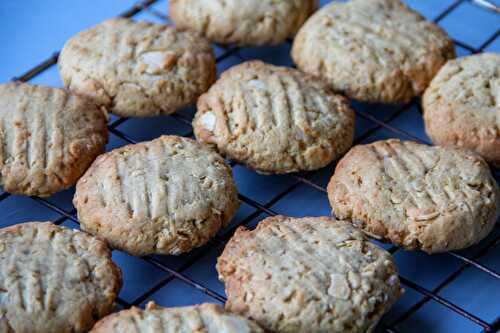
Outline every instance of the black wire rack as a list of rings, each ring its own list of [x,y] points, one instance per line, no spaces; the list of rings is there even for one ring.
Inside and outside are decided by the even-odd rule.
[[[396,327],[425,305],[432,300],[481,327],[483,332],[496,332],[500,330],[500,309],[497,317],[492,322],[488,322],[439,294],[443,289],[456,279],[467,269],[479,270],[500,282],[500,273],[489,267],[479,262],[480,258],[486,255],[490,249],[500,244],[500,231],[497,236],[487,240],[480,250],[473,255],[469,256],[453,251],[446,254],[460,260],[460,265],[439,284],[433,288],[429,289],[416,282],[401,276],[399,276],[404,287],[420,294],[421,299],[399,316],[387,324],[383,319],[378,329],[385,332],[398,332]],[[181,281],[187,285],[198,290],[207,295],[215,301],[225,303],[226,297],[190,277],[184,272],[205,255],[207,251],[199,251],[191,256],[178,267],[173,268],[155,256],[149,256],[140,258],[159,269],[167,275],[131,302],[118,298],[117,303],[124,308],[140,305],[158,290],[175,280]],[[291,184],[264,204],[250,197],[239,193],[239,199],[256,211],[229,228],[226,232],[218,235],[207,244],[206,248],[222,246],[226,243],[239,225],[246,225],[259,216],[272,216],[278,214],[271,207],[302,184],[326,195],[326,189],[312,180],[318,171],[296,174],[290,174],[286,176],[291,178]],[[431,144],[403,129],[391,125],[390,122],[415,106],[421,114],[421,109],[417,99],[399,107],[389,116],[382,120],[360,109],[355,107],[356,116],[372,123],[370,129],[356,139],[354,144],[358,144],[369,137],[377,131],[383,129],[394,135],[426,144]],[[70,221],[78,224],[75,208],[69,210],[47,199],[35,197],[30,198],[34,200],[60,216],[54,223],[59,224]],[[58,50],[48,58],[19,76],[12,78],[13,81],[29,81],[58,63]],[[167,16],[151,7],[157,0],[145,0],[137,3],[119,16],[132,17],[145,11],[168,24],[169,20]],[[433,20],[437,23],[442,20],[464,2],[469,2],[474,5],[498,13],[498,8],[489,1],[479,0],[455,0]],[[128,118],[117,118],[110,121],[108,126],[109,132],[128,143],[137,143],[128,134],[117,128],[128,121]],[[473,47],[455,39],[456,45],[472,53],[480,53],[500,36],[500,28],[479,47]],[[217,58],[217,64],[234,55],[241,61],[245,60],[239,53],[242,49],[238,47],[228,47],[216,46],[223,51]],[[191,126],[192,117],[183,113],[177,113],[169,116],[186,125]],[[3,191],[0,195],[0,202],[8,198],[10,194]],[[493,170],[495,180],[500,181],[500,170]],[[393,245],[388,251],[394,254],[401,249]],[[182,133],[183,136],[193,136],[191,129],[188,133]],[[500,229],[500,223],[496,222],[495,229]],[[230,162],[233,167],[237,164]],[[293,42],[289,39],[287,43]],[[474,292],[472,287],[470,293]]]

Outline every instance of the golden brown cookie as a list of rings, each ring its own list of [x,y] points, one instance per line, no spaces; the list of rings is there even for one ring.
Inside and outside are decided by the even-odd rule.
[[[110,315],[99,321],[90,333],[144,333],[151,332],[184,333],[200,332],[207,333],[263,333],[264,331],[253,322],[240,316],[226,312],[218,305],[207,303],[193,306],[172,308],[163,308],[158,306],[152,302],[149,302],[144,310],[135,307]]]
[[[106,107],[109,111],[121,116],[131,116],[140,117],[169,114],[183,107],[194,104],[199,95],[206,91],[215,79],[215,61],[213,51],[208,41],[193,33],[176,31],[173,27],[143,22],[136,22],[123,18],[116,18],[106,21],[76,35],[67,42],[59,57],[59,71],[66,87],[78,93],[92,98],[98,105]]]
[[[97,320],[106,315],[113,309],[114,303],[122,283],[120,269],[111,261],[111,253],[105,243],[85,233],[79,231],[57,226],[49,222],[31,222],[0,229],[0,332],[7,333],[29,332],[34,333],[68,333],[87,332]]]
[[[217,266],[219,277],[224,282],[228,299],[225,309],[245,316],[254,320],[269,332],[292,332],[296,333],[323,332],[371,332],[380,318],[391,306],[399,296],[401,291],[396,267],[392,257],[389,253],[369,242],[361,232],[345,221],[337,221],[324,217],[293,218],[282,216],[277,216],[262,220],[254,231],[240,227],[233,236],[218,259]]]
[[[198,109],[193,121],[194,133],[199,141],[216,146],[221,153],[229,158],[245,164],[262,173],[284,173],[321,168],[342,155],[352,144],[354,128],[354,113],[345,98],[331,92],[327,86],[317,79],[293,69],[266,64],[260,61],[251,61],[233,67],[222,74],[221,78],[198,100]]]
[[[105,114],[88,100],[74,95],[61,89],[18,83],[0,84],[0,155],[0,183],[7,192],[26,195],[47,196],[72,186],[85,171],[98,154],[102,153],[108,138]]]
[[[174,136],[162,136],[152,141],[121,147],[98,157],[97,159],[77,184],[73,202],[77,210],[82,229],[103,238],[113,247],[134,255],[159,254],[180,254],[191,250],[204,244],[217,233],[220,228],[226,226],[234,215],[239,205],[236,188],[233,181],[231,169],[217,153],[191,139]]]
[[[292,57],[298,68],[306,72],[325,79],[334,90],[341,92],[352,98],[367,102],[400,103],[409,101],[412,97],[420,95],[443,64],[449,59],[455,57],[453,42],[448,37],[437,25],[424,19],[421,15],[410,9],[399,0],[353,0],[346,2],[333,2],[320,10],[307,21],[297,34],[293,44]]]
[[[428,146],[409,141],[401,141],[392,139],[353,147],[340,161],[328,186],[328,194],[334,213],[338,218],[351,220],[353,224],[374,237],[388,240],[397,245],[410,249],[421,249],[429,253],[466,248],[480,241],[492,230],[499,215],[499,191],[486,162],[478,155],[468,150]]]
[[[318,5],[317,0],[204,0],[169,0],[169,16],[178,28],[196,31],[202,34],[212,41],[223,44],[235,44],[243,46],[254,46],[280,43],[293,36],[310,15],[315,11]]]
[[[437,145],[456,146],[475,150],[495,166],[500,167],[500,54],[489,53],[474,55],[450,61],[440,70],[426,91],[423,98],[424,119],[427,133]]]

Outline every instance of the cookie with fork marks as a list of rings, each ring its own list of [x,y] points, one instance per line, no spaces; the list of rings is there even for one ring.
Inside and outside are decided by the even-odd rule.
[[[107,122],[105,114],[89,100],[75,95],[63,89],[18,83],[0,84],[0,163],[0,183],[6,192],[25,195],[46,197],[74,185],[98,155],[103,152],[108,139]]]
[[[86,233],[55,225],[49,222],[28,222],[0,229],[0,333],[22,332],[45,333],[51,332],[70,333],[87,333],[97,320],[109,314],[114,309],[114,303],[122,284],[121,271],[111,260],[111,252],[104,242]]]
[[[154,140],[121,147],[99,156],[77,184],[74,202],[83,229],[104,239],[113,247],[138,256],[150,254],[168,254],[175,255],[189,251],[206,243],[221,228],[227,225],[237,210],[239,203],[231,169],[219,155],[207,147],[193,140],[176,136],[162,136]]]
[[[499,190],[486,162],[478,155],[465,149],[429,146],[410,141],[391,139],[353,147],[338,164],[328,186],[328,195],[334,214],[339,218],[351,220],[355,225],[374,237],[389,240],[394,244],[410,249],[420,249],[432,253],[465,248],[479,242],[492,230],[499,214]]]
[[[345,221],[338,221],[324,217],[293,218],[284,216],[268,217],[259,223],[255,230],[250,231],[241,226],[235,233],[218,259],[217,266],[219,277],[224,283],[228,299],[226,309],[253,319],[265,329],[271,332],[293,332],[298,333],[321,332],[371,332],[380,318],[398,298],[401,292],[396,266],[390,254],[367,240],[364,234]]]
[[[221,78],[198,100],[198,109],[192,124],[197,140],[214,146],[224,155],[231,159],[238,161],[261,173],[286,173],[317,169],[325,166],[343,154],[352,144],[354,129],[354,113],[345,97],[334,93],[320,80],[294,69],[272,65],[259,61],[249,61],[231,68],[222,74]]]
[[[219,305],[207,303],[192,306],[169,308],[165,308],[158,306],[153,302],[149,302],[144,310],[134,307],[108,316],[97,323],[90,333],[120,333],[125,332],[142,333],[151,332],[184,333],[196,332],[213,333],[217,333],[221,332],[228,333],[263,333],[264,331],[255,323],[243,317],[224,311]]]

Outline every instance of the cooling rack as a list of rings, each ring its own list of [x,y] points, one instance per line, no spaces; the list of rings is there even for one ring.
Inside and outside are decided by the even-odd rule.
[[[263,218],[278,214],[295,216],[326,215],[330,213],[325,187],[335,167],[335,163],[319,171],[279,176],[260,176],[241,165],[231,162],[242,205],[231,225],[223,230],[205,246],[188,254],[177,257],[157,256],[135,258],[119,251],[113,251],[113,257],[124,273],[124,286],[118,300],[119,307],[142,306],[151,299],[164,306],[178,306],[204,302],[225,303],[224,287],[217,279],[215,260],[237,227],[243,225],[252,228]],[[377,330],[383,332],[497,332],[500,328],[500,221],[489,237],[470,249],[429,256],[420,252],[407,252],[397,247],[375,242],[394,254],[400,270],[400,277],[406,293],[382,320]],[[454,40],[459,56],[488,51],[500,52],[500,31],[499,0],[407,0],[408,4],[445,29]],[[424,133],[419,101],[415,99],[408,104],[400,106],[369,105],[353,102],[357,120],[354,145],[391,137],[407,139],[429,144],[430,140]],[[194,112],[192,107],[172,115],[159,118],[133,119],[112,116],[109,123],[110,141],[108,150],[126,144],[149,140],[162,134],[193,135],[191,123]],[[9,225],[10,209],[16,209],[17,218],[24,221],[48,218],[57,224],[78,228],[76,212],[71,203],[72,189],[47,199],[34,197],[28,198],[11,195],[5,192],[0,192],[0,228]],[[293,66],[288,55],[292,40],[275,47],[247,48],[214,46],[216,54],[219,74],[229,67],[250,59],[260,59],[274,64]],[[163,23],[169,22],[165,0],[143,0],[119,15]],[[59,52],[54,52],[51,56],[12,80],[38,82],[43,73],[54,71]],[[493,170],[496,181],[500,181],[500,170]],[[331,1],[321,1],[322,6]]]

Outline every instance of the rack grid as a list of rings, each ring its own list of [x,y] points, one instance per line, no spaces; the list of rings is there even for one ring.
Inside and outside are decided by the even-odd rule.
[[[140,258],[162,273],[161,278],[154,281],[151,286],[132,297],[119,297],[118,304],[123,308],[142,305],[164,287],[179,282],[190,288],[194,288],[207,296],[210,301],[224,303],[226,299],[223,293],[186,273],[192,266],[209,259],[209,265],[214,266],[214,261],[205,257],[214,248],[221,249],[236,229],[242,225],[251,226],[263,217],[277,215],[279,211],[274,208],[290,194],[299,195],[301,191],[313,191],[325,196],[326,192],[323,179],[330,174],[335,162],[324,170],[279,176],[281,180],[286,179],[284,188],[266,198],[265,202],[251,195],[239,193],[239,199],[247,208],[244,216],[222,231],[205,246],[188,255],[167,261],[160,256],[149,256]],[[383,317],[378,329],[382,332],[401,332],[399,326],[431,301],[439,303],[441,306],[475,324],[480,332],[497,332],[500,328],[500,306],[498,302],[493,310],[496,314],[493,320],[488,320],[443,295],[443,291],[452,283],[466,274],[487,274],[496,284],[500,283],[500,272],[481,261],[491,250],[500,245],[500,220],[491,235],[472,251],[456,251],[448,252],[440,259],[459,261],[452,270],[439,279],[439,283],[431,287],[425,285],[419,281],[400,275],[403,286],[408,290],[419,295],[419,300],[396,315]],[[386,112],[381,116],[366,109],[388,108],[381,106],[368,106],[357,103],[353,104],[358,119],[368,128],[355,138],[354,145],[372,140],[383,131],[387,136],[403,138],[429,144],[429,140],[417,134],[399,121],[406,114],[415,109],[421,114],[419,100],[415,99],[408,104],[396,107],[390,107],[390,112]],[[439,23],[465,3],[499,15],[499,8],[494,1],[474,0],[454,0],[449,2],[445,8],[435,15],[433,21]],[[31,199],[57,214],[58,218],[53,222],[57,224],[72,222],[78,224],[75,208],[67,204],[61,204],[55,200],[31,197]],[[223,47],[215,44],[218,66],[230,58],[237,63],[248,60],[255,51],[237,47]],[[152,6],[159,0],[145,0],[137,3],[119,16],[132,17],[140,13],[146,13],[163,22],[168,23],[168,16]],[[131,119],[112,116],[108,126],[110,133],[126,144],[139,142],[123,128]],[[26,72],[11,79],[25,82],[33,79],[56,64],[60,52],[54,52],[51,56]],[[193,113],[191,108],[163,118],[182,125],[187,130],[175,134],[192,137],[191,121]],[[497,30],[477,47],[457,39],[453,42],[468,53],[480,53],[499,39],[500,29]],[[399,247],[382,245],[394,255],[403,251]],[[0,203],[12,196],[8,193],[0,192]],[[485,285],[471,288],[468,296],[473,297],[477,288],[489,288]],[[493,170],[494,178],[500,182],[500,170]],[[233,168],[242,167],[230,160],[230,164]],[[292,41],[288,40],[284,45],[289,47]],[[266,180],[276,176],[266,176]]]

